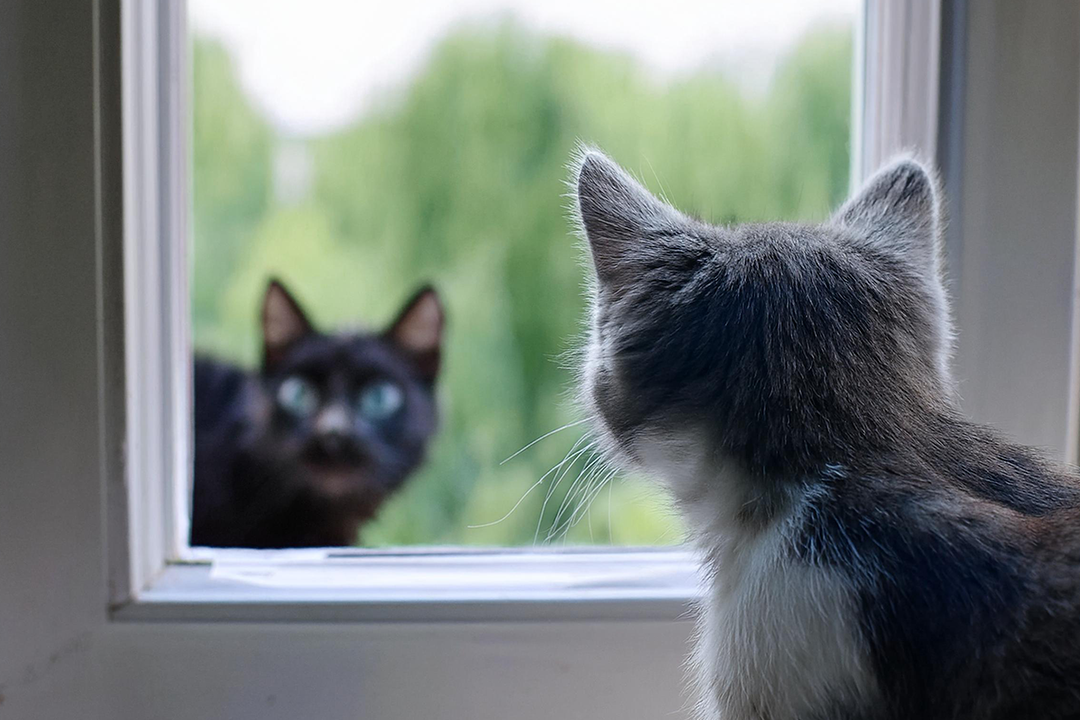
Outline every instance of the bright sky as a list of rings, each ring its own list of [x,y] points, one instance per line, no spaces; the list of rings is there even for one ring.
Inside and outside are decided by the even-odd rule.
[[[344,124],[363,111],[365,101],[384,88],[396,86],[420,66],[432,44],[457,22],[509,15],[541,32],[572,37],[592,45],[629,52],[660,74],[677,74],[717,61],[757,79],[767,75],[776,56],[810,26],[819,22],[854,18],[859,0],[667,0],[663,2],[560,0],[399,0],[364,2],[357,0],[188,0],[193,30],[223,40],[237,61],[243,87],[283,131],[300,134],[315,133]]]

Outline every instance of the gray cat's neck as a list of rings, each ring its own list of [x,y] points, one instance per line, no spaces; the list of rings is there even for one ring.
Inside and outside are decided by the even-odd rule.
[[[790,549],[818,494],[827,491],[828,481],[816,483],[797,478],[765,478],[747,473],[739,464],[718,454],[706,438],[689,435],[648,440],[637,446],[643,463],[668,485],[686,518],[707,570],[698,643],[694,655],[702,717],[795,719],[804,715],[826,694],[845,707],[865,706],[878,693],[854,623],[855,602],[851,584],[838,572],[802,563]]]
[[[736,460],[724,455],[705,432],[685,431],[678,434],[644,437],[636,445],[643,466],[667,485],[688,523],[690,531],[707,558],[712,558],[720,549],[746,541],[763,533],[773,532],[796,512],[810,490],[809,485],[798,478],[785,476],[765,477],[751,473]]]

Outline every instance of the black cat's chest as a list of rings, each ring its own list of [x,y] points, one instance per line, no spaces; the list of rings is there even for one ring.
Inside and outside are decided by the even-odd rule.
[[[204,358],[196,358],[193,365],[193,406],[195,427],[203,433],[212,436],[219,431],[227,431],[246,421],[251,409],[251,396],[254,380],[249,373],[234,365]]]
[[[253,432],[256,390],[256,379],[236,365],[196,357],[193,368],[194,456],[191,525],[191,545],[226,546],[237,545],[242,538],[228,518],[237,516],[239,509],[236,475],[242,471],[245,438]]]

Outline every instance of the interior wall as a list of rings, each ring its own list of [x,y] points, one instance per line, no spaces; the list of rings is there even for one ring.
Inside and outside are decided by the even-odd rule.
[[[97,651],[107,615],[103,561],[97,326],[93,3],[58,0],[13,0],[0,4],[0,462],[0,719],[97,717],[97,689],[101,684]]]
[[[946,60],[947,96],[943,98],[943,147],[939,148],[949,200],[950,233],[947,238],[955,320],[959,332],[955,369],[965,410],[978,421],[994,425],[1022,442],[1047,448],[1057,457],[1075,460],[1074,296],[1077,229],[1077,172],[1080,95],[1080,3],[1053,0],[946,0],[945,35],[962,54]],[[950,17],[966,34],[966,38],[949,29]]]

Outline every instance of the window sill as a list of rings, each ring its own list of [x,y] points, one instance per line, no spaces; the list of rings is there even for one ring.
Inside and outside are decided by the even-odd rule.
[[[415,550],[192,551],[193,561],[172,564],[133,601],[113,610],[113,620],[142,622],[475,622],[687,620],[700,590],[697,563],[688,551],[663,549],[601,550],[590,548],[558,551],[445,549]]]

